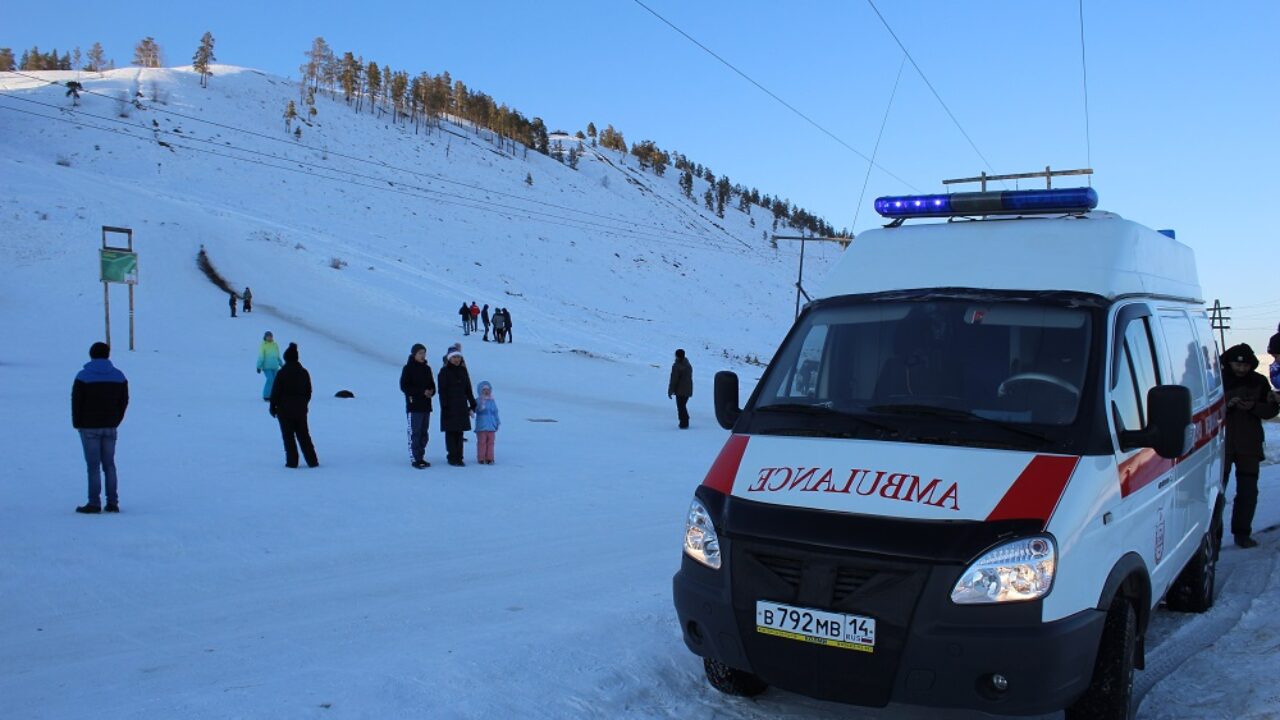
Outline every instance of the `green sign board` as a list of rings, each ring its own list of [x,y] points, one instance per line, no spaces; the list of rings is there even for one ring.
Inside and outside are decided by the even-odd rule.
[[[109,283],[121,283],[133,285],[138,284],[138,257],[136,253],[127,250],[103,248],[100,252],[101,281]]]

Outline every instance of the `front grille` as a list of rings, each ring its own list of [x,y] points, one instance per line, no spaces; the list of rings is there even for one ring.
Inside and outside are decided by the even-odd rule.
[[[880,585],[902,576],[901,573],[860,565],[856,566],[842,565],[835,568],[834,578],[831,585],[833,591],[830,601],[838,604],[856,593],[873,580],[878,580]],[[807,567],[801,559],[777,555],[752,552],[750,556],[779,579],[783,581],[794,591],[799,590],[805,572],[831,573],[831,567]]]
[[[753,554],[754,559],[777,576],[786,582],[794,589],[799,588],[803,567],[802,562],[796,559],[760,554]]]

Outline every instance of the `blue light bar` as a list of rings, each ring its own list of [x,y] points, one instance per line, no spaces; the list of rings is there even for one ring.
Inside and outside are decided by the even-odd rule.
[[[1094,209],[1098,202],[1098,195],[1091,187],[1057,189],[978,192],[909,196],[889,196],[876,198],[875,209],[881,216],[894,219],[1014,214],[1050,214],[1083,212]]]

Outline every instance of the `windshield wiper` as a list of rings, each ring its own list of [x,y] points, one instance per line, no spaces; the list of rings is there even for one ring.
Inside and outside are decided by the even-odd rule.
[[[782,403],[755,407],[756,412],[786,412],[840,417],[852,419],[890,434],[898,434],[897,429],[885,423],[875,420],[864,415],[835,409],[827,405],[819,404],[791,403]]]
[[[1050,438],[1040,433],[1026,429],[1014,424],[987,417],[967,410],[919,404],[884,404],[867,407],[870,411],[892,414],[903,414],[950,418],[981,422],[999,427],[1034,439],[1040,442],[1049,442]]]

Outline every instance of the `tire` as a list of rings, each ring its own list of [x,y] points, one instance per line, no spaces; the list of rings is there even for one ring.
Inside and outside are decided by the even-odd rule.
[[[1212,529],[1204,535],[1200,547],[1181,572],[1166,595],[1166,604],[1169,609],[1180,612],[1201,613],[1208,611],[1214,605],[1216,586],[1216,569],[1220,534]]]
[[[1137,617],[1131,602],[1125,598],[1115,598],[1108,612],[1090,685],[1082,696],[1065,711],[1066,720],[1130,720],[1133,716],[1132,700],[1135,668],[1134,664],[1137,645]]]
[[[763,693],[769,686],[757,676],[749,672],[738,670],[716,660],[704,658],[704,669],[706,677],[711,686],[723,693],[734,696],[753,697]]]

